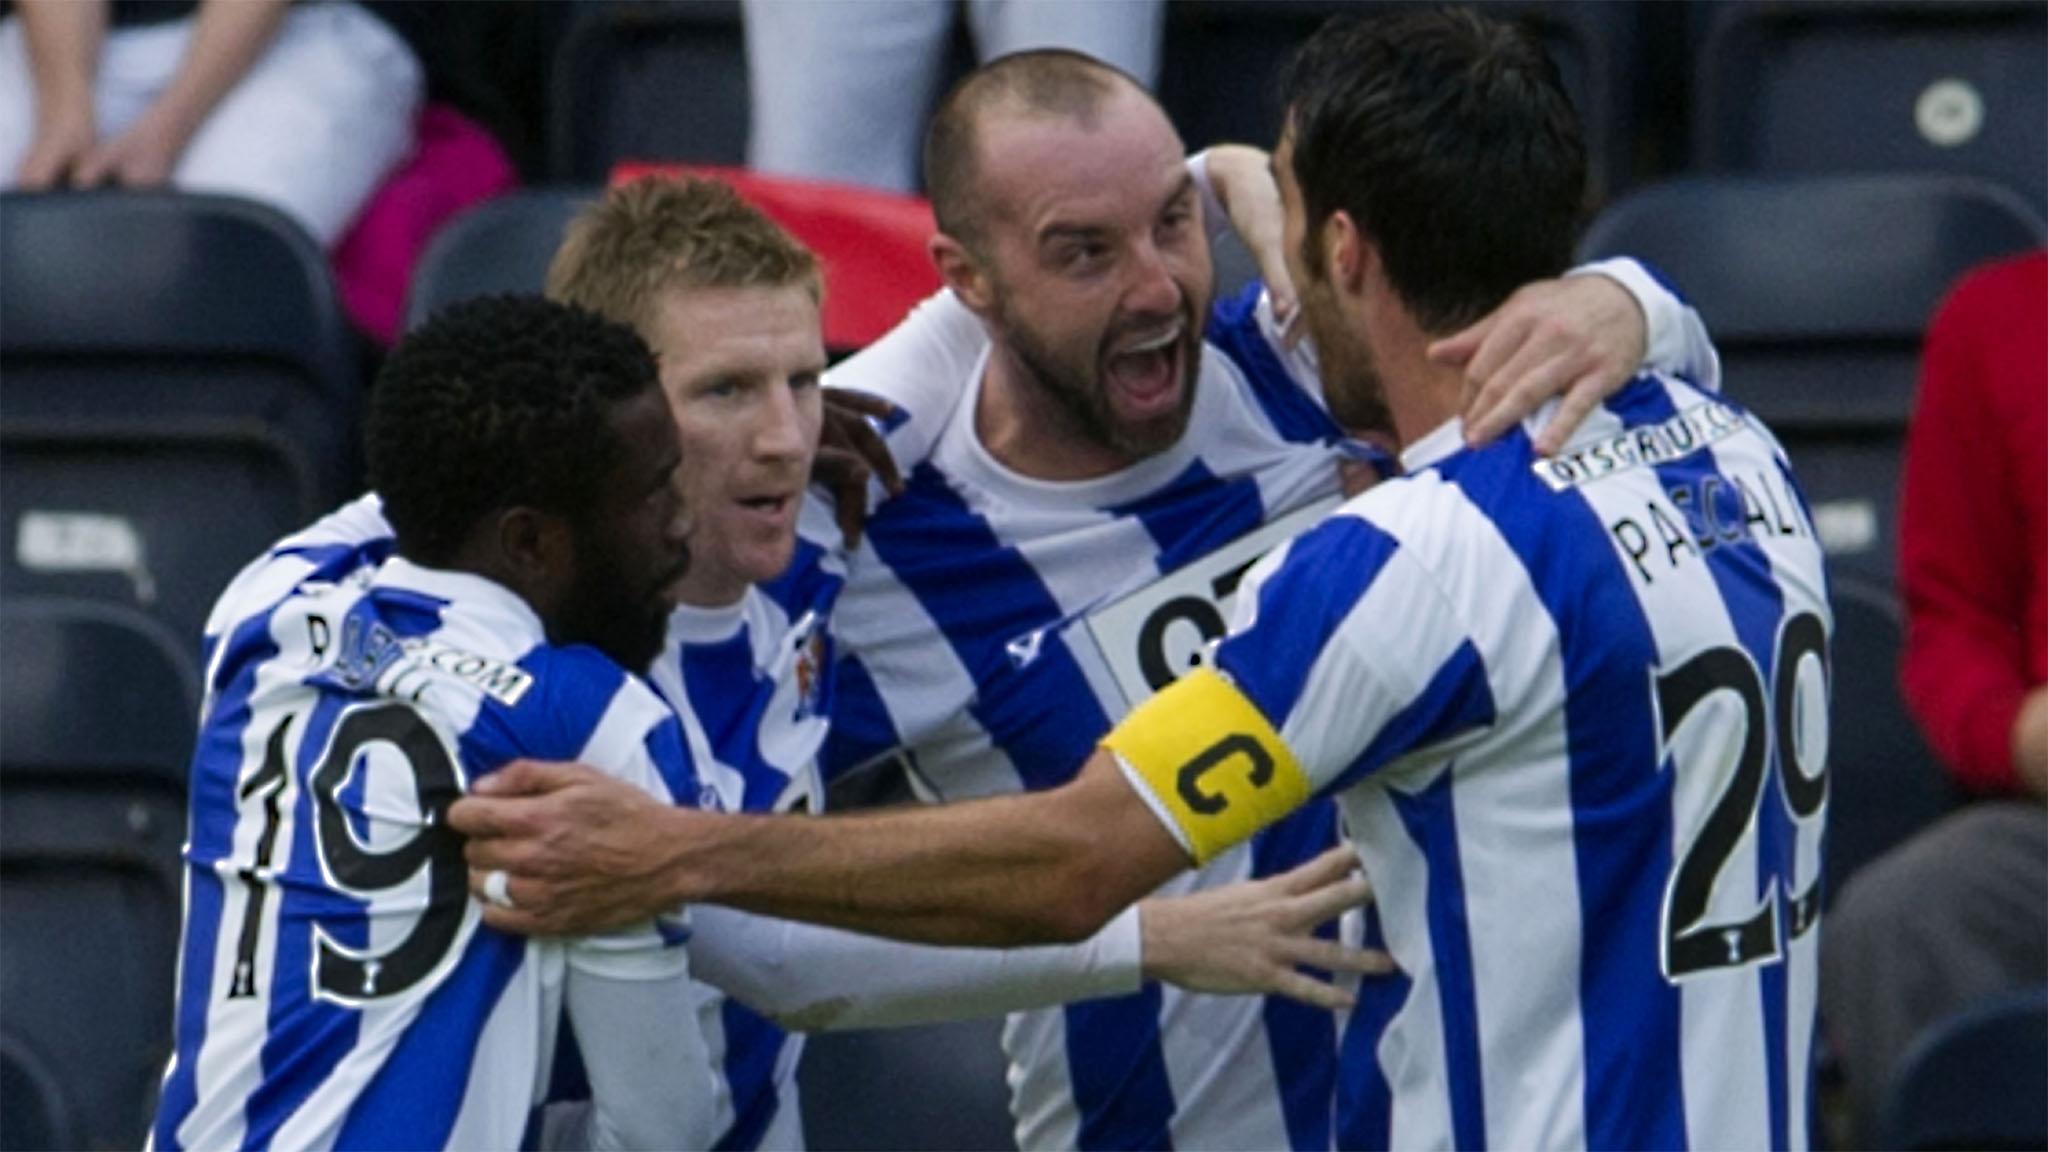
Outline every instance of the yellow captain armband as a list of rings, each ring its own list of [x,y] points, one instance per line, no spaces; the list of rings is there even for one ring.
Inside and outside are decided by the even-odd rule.
[[[1102,746],[1120,756],[1182,832],[1198,863],[1204,863],[1304,804],[1313,791],[1296,758],[1258,708],[1222,675],[1206,666],[1174,682],[1137,708],[1102,741]]]

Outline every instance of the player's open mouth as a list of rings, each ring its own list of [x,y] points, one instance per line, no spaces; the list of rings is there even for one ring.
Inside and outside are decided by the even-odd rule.
[[[1164,328],[1126,342],[1106,357],[1105,378],[1119,406],[1130,416],[1144,418],[1162,414],[1177,405],[1184,376],[1182,361],[1182,338],[1185,326],[1177,320]]]
[[[785,519],[793,512],[797,497],[793,494],[784,494],[741,498],[735,501],[743,508],[753,515],[779,523]]]

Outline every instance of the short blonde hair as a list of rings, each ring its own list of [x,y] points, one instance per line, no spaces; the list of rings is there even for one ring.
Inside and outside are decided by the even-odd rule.
[[[546,295],[644,331],[657,297],[672,290],[799,286],[822,303],[822,276],[816,255],[724,183],[703,178],[648,176],[614,188],[575,218],[549,267]]]

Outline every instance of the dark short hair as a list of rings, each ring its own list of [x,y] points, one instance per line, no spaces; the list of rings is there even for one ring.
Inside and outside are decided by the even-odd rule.
[[[634,331],[584,310],[535,296],[496,296],[456,304],[436,315],[394,349],[377,377],[367,428],[369,477],[381,495],[401,553],[423,564],[447,564],[481,517],[502,509],[525,505],[575,516],[589,507],[614,460],[610,415],[620,403],[659,388],[655,359]]]
[[[1293,142],[1292,169],[1302,194],[1311,239],[1333,212],[1344,210],[1376,245],[1395,289],[1423,329],[1442,333],[1489,313],[1522,283],[1558,274],[1569,266],[1586,179],[1586,158],[1579,123],[1553,64],[1528,31],[1462,8],[1402,8],[1370,15],[1333,17],[1301,48],[1283,77],[1283,98]],[[1321,248],[1306,239],[1303,259],[1320,270]]]
[[[926,190],[940,231],[973,248],[981,241],[982,195],[977,187],[979,130],[984,116],[998,104],[1030,113],[1071,119],[1085,128],[1094,128],[1103,106],[1121,85],[1150,98],[1141,84],[1114,66],[1074,50],[1051,48],[1011,53],[979,66],[956,84],[944,97],[928,125],[922,150]]]

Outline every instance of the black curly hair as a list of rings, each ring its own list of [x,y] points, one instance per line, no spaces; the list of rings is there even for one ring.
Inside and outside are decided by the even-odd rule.
[[[588,508],[613,460],[608,418],[618,404],[659,386],[653,354],[632,330],[586,311],[537,296],[484,297],[450,306],[396,346],[377,378],[367,428],[369,474],[404,555],[425,565],[447,565],[478,519],[495,510],[523,504],[575,516]]]

